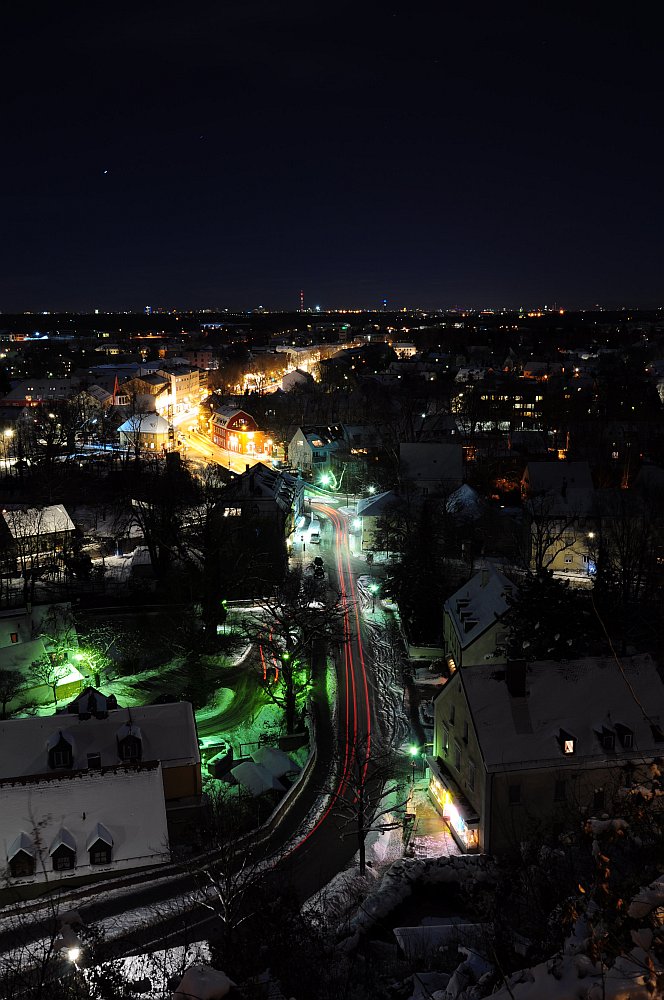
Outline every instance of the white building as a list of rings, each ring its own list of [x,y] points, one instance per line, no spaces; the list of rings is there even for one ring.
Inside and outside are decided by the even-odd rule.
[[[96,690],[88,687],[65,711],[55,715],[0,721],[0,849],[10,877],[40,881],[57,874],[86,875],[92,868],[107,871],[158,863],[168,858],[168,821],[178,824],[187,809],[197,807],[201,792],[200,754],[191,704],[184,702],[124,709]]]
[[[0,781],[0,852],[12,884],[49,881],[69,876],[84,876],[93,873],[108,873],[155,864],[169,860],[169,842],[160,762],[154,761],[148,764],[126,765],[66,773],[58,770],[47,777],[39,775],[31,779],[5,779]]]

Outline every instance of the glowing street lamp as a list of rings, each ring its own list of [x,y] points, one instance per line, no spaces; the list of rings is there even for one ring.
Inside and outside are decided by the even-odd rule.
[[[371,582],[368,588],[372,596],[372,613],[375,612],[375,605],[376,595],[380,589],[379,584],[375,582]]]
[[[409,747],[409,751],[411,758],[411,784],[414,785],[417,761],[420,752],[419,747],[412,745]]]

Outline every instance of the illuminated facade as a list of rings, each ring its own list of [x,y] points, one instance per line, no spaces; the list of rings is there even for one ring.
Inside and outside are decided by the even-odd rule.
[[[260,431],[254,418],[244,410],[229,406],[223,406],[215,410],[209,422],[209,433],[214,444],[226,450],[240,454],[250,456],[263,453],[264,445],[264,434]]]
[[[651,765],[659,758],[664,738],[661,727],[643,714],[640,705],[660,705],[664,696],[664,683],[648,654],[622,659],[622,672],[617,670],[613,659],[589,658],[564,663],[512,661],[495,668],[475,666],[458,670],[442,689],[434,704],[434,740],[432,753],[427,759],[430,798],[461,849],[499,855],[517,850],[529,840],[553,839],[566,831],[578,829],[581,819],[610,813],[631,792],[648,786]],[[626,697],[627,686],[633,691],[633,698]]]

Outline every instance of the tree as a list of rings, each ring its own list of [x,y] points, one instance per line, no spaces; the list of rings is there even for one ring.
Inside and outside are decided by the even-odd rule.
[[[603,493],[594,518],[595,528],[589,541],[589,550],[596,567],[594,586],[595,599],[606,621],[611,623],[610,633],[623,647],[627,641],[652,641],[652,634],[647,634],[651,623],[660,617],[655,604],[659,591],[658,568],[657,563],[660,498],[630,490],[614,490]]]
[[[255,915],[258,897],[257,891],[271,869],[266,865],[265,850],[253,844],[250,835],[242,838],[242,830],[251,828],[255,820],[255,815],[247,802],[228,790],[214,790],[208,797],[199,833],[207,849],[204,863],[192,867],[198,890],[198,902],[216,916],[218,922],[213,935],[222,963],[232,958],[238,930]]]
[[[601,642],[601,627],[594,613],[591,597],[588,591],[571,588],[569,582],[557,579],[548,571],[536,576],[526,576],[515,594],[508,598],[509,608],[503,619],[507,635],[502,649],[509,658],[520,659],[525,658],[530,661],[571,659],[587,655],[593,643],[597,647]]]
[[[529,568],[537,575],[549,569],[560,554],[574,548],[578,543],[579,512],[572,508],[564,510],[559,497],[551,493],[543,493],[529,497],[526,503],[527,520],[529,525],[530,536],[527,542],[523,558],[524,567]]]
[[[57,705],[57,686],[67,675],[69,671],[68,665],[55,662],[50,654],[46,653],[33,661],[30,667],[30,671],[36,684],[48,686],[52,692],[54,705]]]
[[[310,684],[312,659],[316,645],[334,640],[340,641],[343,633],[344,612],[339,595],[322,594],[313,586],[314,580],[304,579],[300,571],[292,569],[273,597],[255,600],[256,610],[247,615],[242,624],[241,631],[245,638],[257,645],[260,651],[260,669],[264,687],[270,698],[284,710],[287,733],[295,732],[299,705]]]
[[[391,816],[395,811],[404,809],[408,800],[407,796],[398,801],[403,790],[394,776],[394,755],[388,750],[369,742],[367,738],[357,736],[349,746],[348,762],[342,774],[340,789],[334,791],[335,798],[333,807],[342,837],[355,837],[359,856],[359,870],[361,877],[366,871],[366,837],[373,832],[381,832],[402,827],[402,819],[396,820]]]
[[[24,677],[19,671],[8,669],[0,669],[0,703],[2,707],[2,719],[7,718],[7,704],[12,701],[25,685]]]
[[[50,606],[41,622],[39,631],[41,636],[45,639],[51,653],[56,662],[62,662],[77,645],[77,635],[74,620],[69,605],[58,604]]]

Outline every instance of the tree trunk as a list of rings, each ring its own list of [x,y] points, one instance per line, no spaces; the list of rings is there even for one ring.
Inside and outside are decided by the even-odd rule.
[[[54,702],[54,705],[58,706],[57,705],[57,680],[56,682],[52,684],[52,690]]]
[[[288,734],[292,734],[295,730],[296,700],[293,685],[292,677],[285,678],[286,685],[285,698],[285,715],[286,729]]]
[[[359,864],[360,876],[364,876],[366,871],[366,833],[364,821],[364,789],[361,784],[358,790],[358,804],[357,821],[358,827],[357,831],[359,854]]]

